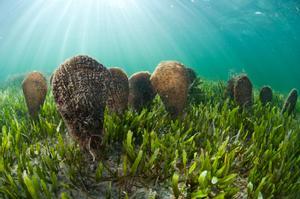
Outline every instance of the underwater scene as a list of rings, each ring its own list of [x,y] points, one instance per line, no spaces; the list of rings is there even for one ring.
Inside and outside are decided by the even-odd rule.
[[[141,199],[265,199],[300,199],[300,102],[298,98],[300,86],[300,1],[295,0],[11,0],[0,0],[0,198],[10,199],[79,198],[97,199],[108,198]]]

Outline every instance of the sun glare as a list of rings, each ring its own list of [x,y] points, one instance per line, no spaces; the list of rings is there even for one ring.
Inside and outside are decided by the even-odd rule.
[[[114,8],[116,8],[124,10],[130,8],[130,6],[132,6],[134,0],[110,0],[108,1],[107,1],[109,5],[113,7]]]

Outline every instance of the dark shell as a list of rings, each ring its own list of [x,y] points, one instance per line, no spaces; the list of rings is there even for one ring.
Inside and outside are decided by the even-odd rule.
[[[112,112],[114,112],[118,114],[122,114],[127,108],[128,104],[129,88],[129,83],[128,78],[125,72],[120,68],[110,68],[109,70],[111,74],[112,81],[111,83],[112,89],[111,87],[110,95],[107,102],[108,109]]]
[[[188,92],[188,78],[185,66],[178,62],[172,61],[167,61],[165,62],[161,62],[156,68],[154,72],[151,77],[151,82],[155,90],[161,98],[164,104],[166,109],[172,117],[176,117],[182,114],[187,102]]]
[[[35,117],[39,114],[40,109],[44,102],[46,98],[47,92],[47,81],[46,79],[41,73],[37,72],[33,72],[29,74],[28,74],[26,78],[24,80],[22,84],[22,87],[25,98],[26,103],[31,117]]]
[[[104,113],[108,96],[108,90],[110,82],[110,73],[104,66],[88,56],[76,56],[66,61],[55,71],[52,82],[53,94],[57,107],[65,122],[69,132],[79,143],[84,148],[91,150],[97,149],[100,147],[102,138],[103,131]]]
[[[230,78],[232,79],[228,80],[226,89],[225,94],[226,97],[228,97],[233,100],[234,98],[234,90],[235,80],[236,82],[235,78]]]
[[[140,72],[133,74],[129,79],[129,95],[128,102],[129,106],[133,108],[134,110],[139,111],[145,107],[148,107],[151,103],[155,97],[156,94],[154,90],[150,81],[150,76],[152,75],[148,72]]]
[[[242,107],[247,107],[252,105],[253,103],[252,87],[253,87],[251,82],[249,78],[246,75],[242,75],[237,77],[236,78],[234,86],[234,98],[237,104]]]
[[[298,96],[298,91],[296,89],[292,89],[287,98],[285,102],[282,110],[282,114],[286,113],[286,111],[288,115],[290,115],[295,112]]]
[[[273,96],[273,92],[271,88],[272,87],[266,86],[265,86],[260,90],[260,94],[259,97],[262,104],[265,105],[268,103],[272,102]]]
[[[188,84],[190,85],[195,81],[197,77],[197,73],[191,68],[186,68],[186,71],[188,79]]]

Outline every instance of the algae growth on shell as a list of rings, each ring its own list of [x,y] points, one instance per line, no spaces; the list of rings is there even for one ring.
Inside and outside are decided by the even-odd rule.
[[[159,1],[135,0],[42,0],[0,1],[0,198],[63,198],[91,198],[186,199],[203,198],[209,199],[236,198],[300,198],[300,102],[298,98],[300,86],[300,9],[298,0],[255,1],[245,0],[188,0],[184,1],[164,0]]]
[[[77,56],[72,58],[71,58],[58,67],[54,74],[52,82],[52,90],[56,105],[68,128],[69,133],[79,142],[81,146],[89,150],[99,149],[102,139],[103,133],[104,113],[108,96],[109,88],[111,81],[111,76],[108,70],[104,66],[88,56]]]

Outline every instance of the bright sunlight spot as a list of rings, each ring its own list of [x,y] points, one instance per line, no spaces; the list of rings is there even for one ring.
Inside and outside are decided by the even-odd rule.
[[[134,0],[110,0],[106,2],[111,5],[113,7],[124,10],[130,8],[130,6],[132,6],[134,2]]]

